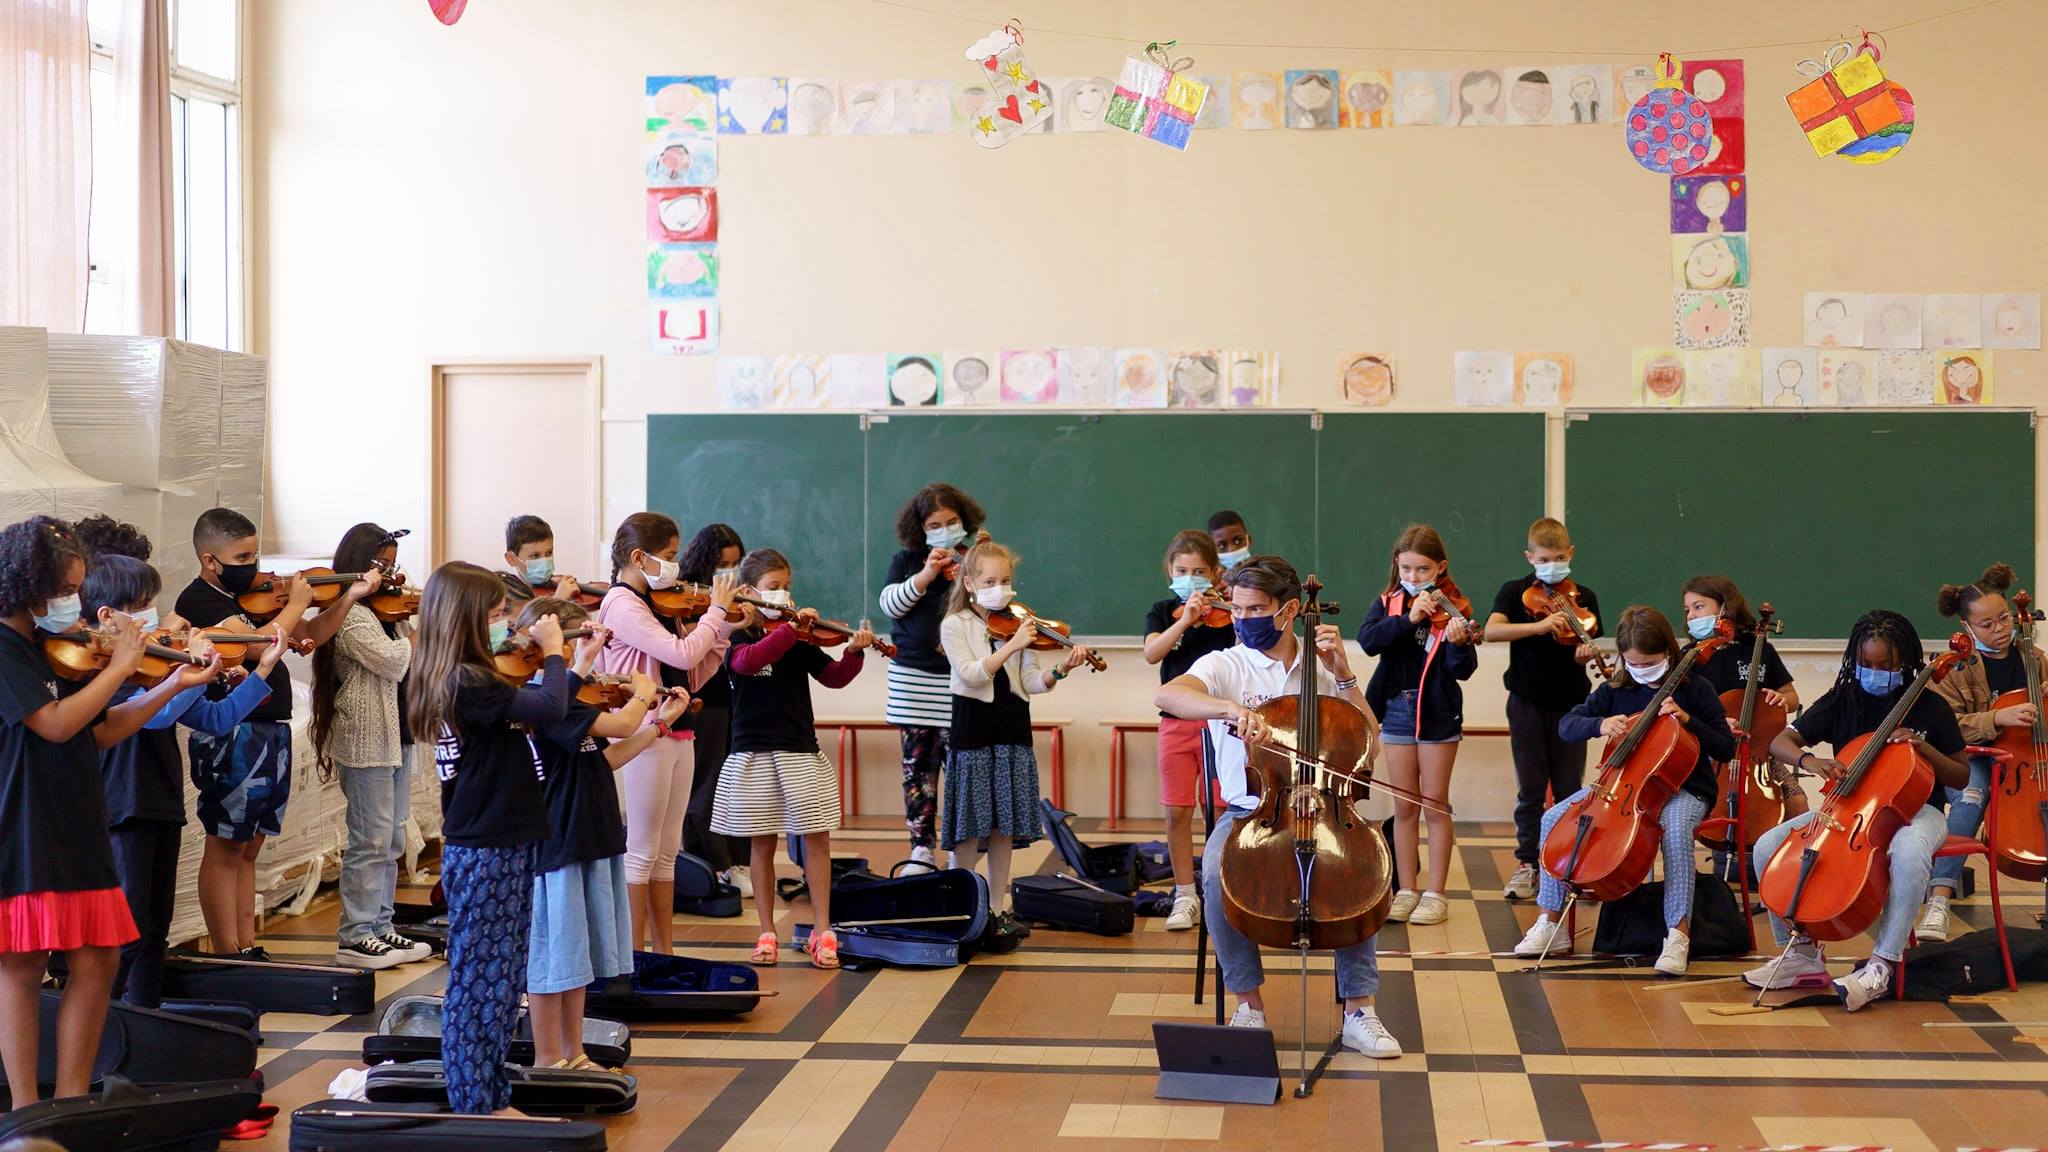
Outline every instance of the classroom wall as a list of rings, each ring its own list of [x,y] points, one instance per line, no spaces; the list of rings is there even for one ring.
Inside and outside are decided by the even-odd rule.
[[[1399,408],[1448,407],[1452,353],[1465,348],[1570,350],[1577,358],[1577,404],[1630,405],[1629,350],[1669,340],[1667,183],[1624,158],[1619,128],[1199,133],[1185,154],[1119,135],[1031,137],[986,153],[961,136],[720,140],[723,347],[730,352],[944,350],[1057,344],[1251,347],[1280,352],[1285,406],[1333,406],[1340,353],[1384,349],[1399,357]],[[604,364],[604,502],[609,520],[638,507],[644,491],[644,414],[714,407],[714,359],[659,357],[647,350],[642,205],[642,77],[659,72],[974,79],[962,50],[988,27],[863,1],[493,0],[447,29],[412,1],[271,3],[248,6],[252,346],[273,368],[269,538],[280,551],[319,555],[354,520],[424,524],[427,365],[438,358],[601,354]],[[1861,25],[1885,29],[1940,8],[1923,0],[1798,4],[1729,0],[1712,11],[1635,3],[1414,5],[1375,0],[1262,5],[1071,0],[979,13],[1022,19],[1027,53],[1042,76],[1115,74],[1126,49],[1177,36],[1202,72],[1243,68],[1506,65],[1645,60],[1658,50],[1747,61],[1753,345],[1797,344],[1804,291],[2041,291],[2048,262],[2048,202],[2040,194],[2037,45],[2048,41],[2048,6],[2018,0],[1891,32],[1886,67],[1918,100],[1918,130],[1899,158],[1874,168],[1814,158],[1780,102],[1798,80],[1792,64]],[[1103,810],[1105,746],[1092,721],[1145,713],[1151,672],[1129,651],[1099,684],[1042,706],[1081,722],[1071,746],[1078,808]],[[1481,738],[1467,751],[1459,788],[1472,815],[1504,814],[1505,742]],[[2048,372],[2041,352],[1997,353],[1997,401],[2035,405]],[[1501,725],[1500,651],[1487,650],[1471,691],[1468,724]],[[889,740],[866,746],[866,808],[887,810]],[[880,714],[878,671],[819,711]],[[1381,50],[1219,48],[1196,41],[1379,45]],[[1554,421],[1549,506],[1562,508],[1561,424]],[[1930,483],[1952,481],[1952,462],[1880,460],[1872,466],[1926,468]],[[337,483],[374,458],[378,484]],[[1134,810],[1152,800],[1142,771],[1132,773]],[[1790,491],[1769,516],[1802,513]]]

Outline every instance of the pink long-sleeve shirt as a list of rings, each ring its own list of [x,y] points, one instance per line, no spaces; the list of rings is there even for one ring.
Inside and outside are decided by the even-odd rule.
[[[720,671],[733,627],[719,612],[705,615],[681,637],[673,634],[657,619],[645,601],[629,587],[619,582],[607,591],[596,613],[596,623],[612,632],[596,663],[600,672],[625,676],[637,671],[659,680],[664,666],[687,671],[689,689],[694,693]]]

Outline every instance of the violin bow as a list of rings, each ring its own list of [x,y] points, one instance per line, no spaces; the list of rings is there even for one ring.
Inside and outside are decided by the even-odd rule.
[[[1319,770],[1342,780],[1369,788],[1378,787],[1397,799],[1406,800],[1428,810],[1451,816],[1456,816],[1448,802],[1441,802],[1391,783],[1369,777],[1359,777],[1336,768],[1321,758],[1305,756],[1281,740],[1270,738],[1255,742],[1255,746],[1267,748],[1316,765]],[[1238,734],[1236,722],[1230,722],[1228,726],[1234,734]]]

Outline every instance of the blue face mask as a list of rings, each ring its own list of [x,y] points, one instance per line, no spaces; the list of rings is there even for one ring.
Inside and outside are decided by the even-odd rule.
[[[1399,580],[1400,587],[1411,596],[1418,595],[1435,587],[1434,581],[1419,584],[1404,580]]]
[[[1982,654],[1995,657],[1999,650],[1993,647],[1988,645],[1972,631],[1972,637],[1977,651]]]
[[[925,535],[925,541],[928,547],[937,548],[953,548],[966,539],[967,533],[963,525],[956,523],[944,528],[928,530]]]
[[[500,619],[490,623],[488,627],[488,638],[489,646],[494,650],[504,645],[510,636],[511,630],[510,620]]]
[[[1265,652],[1278,645],[1284,632],[1271,616],[1257,617],[1240,617],[1233,623],[1239,644],[1256,651]]]
[[[1548,585],[1556,585],[1569,577],[1571,569],[1567,562],[1558,561],[1533,564],[1535,576],[1538,580]]]
[[[1220,553],[1220,560],[1226,570],[1232,569],[1248,560],[1251,555],[1249,547]]]
[[[1874,696],[1885,696],[1899,689],[1905,682],[1904,672],[1897,670],[1880,671],[1860,665],[1856,667],[1856,676],[1860,687],[1867,693]]]
[[[46,602],[45,614],[33,616],[35,626],[48,633],[60,633],[72,627],[80,618],[82,609],[80,595],[75,594],[63,597],[53,597]]]
[[[1210,590],[1213,586],[1212,582],[1206,577],[1190,574],[1172,576],[1169,583],[1170,590],[1184,602],[1196,594]]]
[[[1695,640],[1704,640],[1713,635],[1718,624],[1718,617],[1708,616],[1691,618],[1687,622],[1687,631],[1690,637]]]
[[[554,572],[554,563],[551,556],[526,561],[524,565],[525,578],[529,585],[538,586],[550,582]]]

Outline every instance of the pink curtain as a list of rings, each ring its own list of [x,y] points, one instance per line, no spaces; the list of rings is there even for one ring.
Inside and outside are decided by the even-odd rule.
[[[166,0],[123,0],[122,23],[115,59],[116,111],[110,129],[116,133],[116,152],[126,161],[113,172],[96,174],[97,179],[117,182],[107,203],[112,220],[102,221],[114,277],[119,332],[150,336],[172,336],[175,321],[170,70]]]
[[[87,281],[92,149],[90,106],[91,45],[86,0],[9,0],[0,6],[0,324],[33,325],[63,332],[80,332],[84,322]]]

